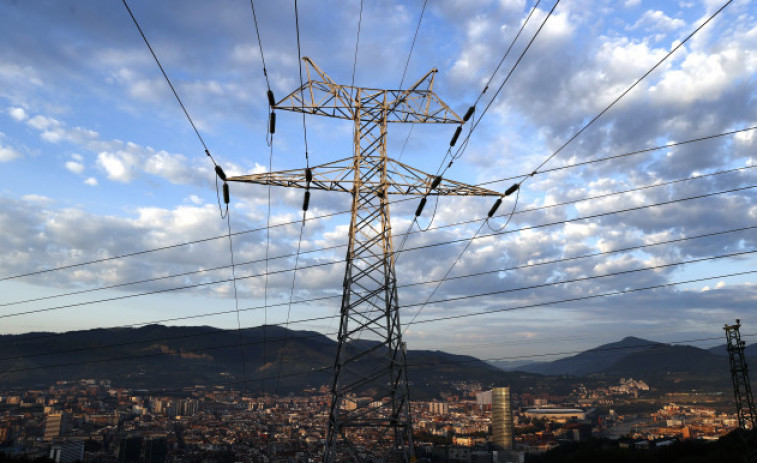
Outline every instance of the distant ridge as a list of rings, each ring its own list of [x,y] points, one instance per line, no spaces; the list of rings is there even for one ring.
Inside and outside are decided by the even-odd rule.
[[[514,370],[552,376],[560,376],[606,378],[632,378],[645,380],[651,386],[661,391],[668,392],[695,389],[728,391],[731,386],[730,371],[724,346],[715,348],[705,349],[684,345],[671,345],[647,340],[635,337],[626,337],[620,341],[599,346],[569,357],[550,362],[533,363],[519,366]],[[757,353],[757,347],[751,351]]]
[[[0,386],[26,386],[51,384],[58,380],[109,379],[115,384],[141,388],[170,390],[195,385],[228,385],[240,390],[272,392],[276,386],[279,393],[299,392],[308,387],[330,386],[333,379],[333,369],[337,342],[317,332],[291,330],[278,326],[265,326],[236,330],[227,330],[206,326],[173,327],[158,325],[149,325],[138,328],[95,329],[62,333],[29,333],[18,335],[0,335]],[[535,375],[506,373],[476,358],[437,351],[409,350],[408,355],[408,380],[416,385],[413,389],[414,399],[435,395],[448,384],[463,381],[480,381],[486,384],[534,384]],[[357,364],[368,374],[373,371],[374,360],[369,355]],[[240,343],[244,349],[245,368],[243,370]],[[381,348],[374,355],[382,355]],[[360,343],[375,343],[364,340]]]
[[[551,362],[529,364],[520,366],[517,370],[546,375],[563,375],[584,376],[589,374],[602,372],[623,358],[633,353],[647,350],[651,347],[661,345],[659,343],[635,337],[626,337],[620,341],[599,346],[576,355]]]

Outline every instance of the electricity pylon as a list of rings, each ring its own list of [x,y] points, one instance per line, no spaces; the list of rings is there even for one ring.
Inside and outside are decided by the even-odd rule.
[[[740,428],[745,429],[756,429],[755,422],[757,415],[755,410],[745,355],[745,342],[740,339],[740,322],[737,318],[735,325],[724,325],[727,343],[726,347],[728,351],[738,419]]]
[[[497,192],[433,176],[386,157],[387,127],[389,123],[461,123],[461,119],[432,92],[435,68],[406,90],[382,90],[342,85],[336,83],[309,59],[305,57],[308,81],[273,106],[277,109],[354,121],[354,153],[352,157],[306,169],[230,177],[228,181],[235,181],[306,189],[306,205],[310,189],[349,192],[352,196],[351,219],[340,315],[340,322],[324,461],[330,463],[341,460],[410,462],[413,448],[405,345],[402,340],[388,195],[457,195],[502,196]],[[371,399],[359,397],[370,393]]]

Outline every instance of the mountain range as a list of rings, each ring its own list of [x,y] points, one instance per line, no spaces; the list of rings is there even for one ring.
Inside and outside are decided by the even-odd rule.
[[[314,331],[297,331],[275,326],[264,326],[239,330],[227,330],[205,326],[184,327],[149,325],[138,328],[97,329],[62,333],[33,333],[0,336],[0,385],[23,386],[50,384],[56,381],[86,378],[109,379],[115,384],[138,388],[157,389],[174,389],[194,385],[231,385],[251,391],[297,392],[309,387],[331,385],[337,342]],[[462,382],[479,382],[482,386],[507,385],[524,391],[557,393],[568,389],[578,380],[604,380],[623,377],[643,379],[660,391],[688,389],[730,390],[730,374],[724,346],[708,350],[689,346],[664,344],[632,337],[604,345],[556,361],[515,365],[489,364],[474,357],[429,350],[408,350],[408,379],[412,384],[413,398],[433,397],[451,389],[450,385]],[[366,358],[361,366],[367,373],[372,367],[372,359]]]
[[[551,362],[540,362],[510,366],[510,369],[549,376],[562,375],[581,377],[631,377],[644,380],[659,390],[681,390],[686,388],[727,390],[731,384],[731,377],[725,345],[704,349],[686,345],[674,345],[655,342],[633,337],[626,337],[620,341],[599,346],[569,357],[562,358]],[[757,354],[757,346],[746,350],[747,358],[752,353]]]
[[[138,328],[99,329],[61,333],[32,333],[0,336],[0,386],[25,386],[51,384],[58,380],[109,379],[115,384],[138,388],[157,389],[178,389],[193,385],[232,385],[238,389],[284,393],[301,391],[306,388],[332,384],[337,342],[323,335],[310,331],[297,331],[275,326],[264,326],[239,330],[226,330],[205,326],[180,327],[149,325]],[[533,384],[537,374],[504,372],[476,358],[437,351],[411,350],[407,355],[409,380],[413,385],[414,397],[436,396],[451,383],[473,380],[488,384]],[[358,365],[367,373],[373,370],[373,360],[368,356]]]

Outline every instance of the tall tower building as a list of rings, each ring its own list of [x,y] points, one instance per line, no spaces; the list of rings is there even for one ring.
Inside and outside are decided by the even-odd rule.
[[[513,422],[510,395],[510,388],[509,387],[498,387],[492,389],[492,443],[497,450],[512,450],[513,446]]]
[[[64,435],[69,430],[70,424],[70,415],[64,412],[63,413],[49,414],[46,419],[44,438],[44,440],[49,441],[53,439]]]

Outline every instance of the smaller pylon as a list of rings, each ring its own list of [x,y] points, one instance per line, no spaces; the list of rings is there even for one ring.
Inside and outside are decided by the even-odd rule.
[[[735,325],[725,325],[724,328],[726,335],[727,344],[726,346],[729,356],[737,413],[740,428],[745,429],[753,429],[757,428],[755,421],[757,417],[755,410],[745,355],[745,342],[740,339],[740,321],[738,318]]]

